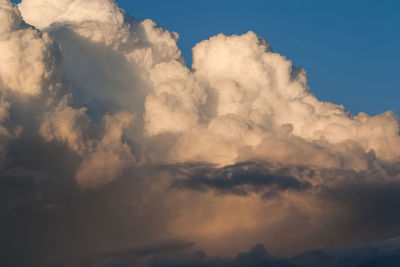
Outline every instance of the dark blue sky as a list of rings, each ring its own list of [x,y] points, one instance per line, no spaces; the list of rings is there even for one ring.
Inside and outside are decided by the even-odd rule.
[[[273,1],[257,0],[238,1],[228,0],[210,0],[194,1],[172,0],[117,0],[119,6],[138,19],[152,18],[159,25],[181,34],[179,43],[187,63],[191,64],[191,48],[198,42],[218,33],[239,34],[252,30],[269,41],[275,51],[291,59],[295,65],[301,66],[307,70],[311,90],[320,99],[342,104],[353,113],[364,111],[370,114],[377,114],[390,109],[400,115],[400,77],[398,73],[400,60],[400,1],[379,1],[365,0],[361,1],[277,0]]]

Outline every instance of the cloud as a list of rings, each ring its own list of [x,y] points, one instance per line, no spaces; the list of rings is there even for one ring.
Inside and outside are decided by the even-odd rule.
[[[135,164],[135,158],[131,153],[130,149],[127,143],[122,143],[121,140],[124,130],[130,127],[134,117],[128,112],[124,112],[113,116],[107,115],[104,118],[104,136],[99,142],[90,143],[91,148],[85,157],[80,168],[77,173],[76,176],[78,183],[83,187],[95,187],[113,180],[119,176],[122,170]]]
[[[0,77],[3,90],[9,89],[16,92],[33,96],[37,96],[44,93],[44,91],[51,91],[55,90],[56,85],[51,83],[52,79],[57,73],[57,68],[61,60],[60,53],[57,46],[47,33],[43,33],[25,24],[17,7],[8,1],[3,0],[1,10],[1,25],[0,50],[2,51],[0,61],[1,59]]]
[[[3,256],[8,266],[43,266],[45,262],[64,265],[92,263],[104,264],[113,262],[128,265],[138,261],[137,248],[149,243],[175,238],[195,243],[189,247],[194,253],[153,252],[139,257],[144,266],[170,266],[176,264],[186,266],[196,265],[229,266],[237,252],[246,250],[261,241],[269,253],[261,257],[260,262],[288,262],[295,254],[328,246],[342,246],[363,243],[399,235],[398,200],[398,183],[384,173],[376,171],[361,173],[350,171],[322,169],[313,169],[302,167],[276,168],[271,164],[251,163],[225,168],[205,167],[204,164],[185,166],[178,165],[150,166],[123,170],[120,178],[93,190],[82,191],[75,183],[74,173],[82,167],[80,159],[69,152],[69,147],[57,147],[54,143],[34,159],[21,155],[18,151],[37,151],[37,147],[45,147],[45,143],[31,143],[32,149],[26,145],[21,148],[13,147],[10,153],[15,161],[8,171],[1,174],[2,203],[1,212],[9,215],[1,224],[4,234],[0,245],[10,251]],[[203,189],[199,191],[192,188],[172,186],[177,180],[190,182],[191,176],[187,175],[201,171],[207,174],[231,173],[238,176],[234,183],[214,183],[195,185]],[[289,177],[289,187],[276,184],[279,177]],[[296,181],[309,181],[312,187],[299,188]],[[68,162],[69,168],[67,172],[61,168]],[[245,184],[241,182],[242,177],[249,177]],[[317,185],[324,178],[327,182]],[[254,173],[260,176],[254,180]]]
[[[232,266],[245,266],[254,267],[263,266],[286,267],[293,267],[296,265],[291,264],[287,261],[276,258],[269,255],[262,244],[258,244],[247,252],[243,253],[239,253],[234,259],[214,258],[209,258],[202,251],[198,251],[191,253],[176,255],[173,256],[169,255],[162,257],[158,257],[150,258],[146,263],[141,265],[142,266],[204,266],[215,267],[220,266],[224,266],[228,267]]]
[[[52,266],[58,262],[62,262],[71,266],[82,266],[86,265],[95,266],[143,266],[143,261],[147,261],[147,258],[161,257],[164,255],[174,255],[190,249],[194,244],[180,240],[166,240],[161,242],[150,244],[135,245],[131,246],[127,245],[124,247],[118,247],[102,249],[95,251],[89,251],[84,254],[74,255],[61,255],[52,257],[46,260],[46,266]]]
[[[188,189],[204,191],[212,188],[218,192],[235,194],[244,196],[253,193],[263,193],[263,197],[268,198],[281,191],[291,190],[300,191],[306,190],[311,188],[311,184],[307,181],[302,181],[293,176],[286,174],[287,170],[283,169],[272,171],[271,166],[260,163],[249,162],[218,168],[207,167],[203,166],[194,170],[189,172],[185,178],[176,180],[173,185],[178,188],[183,189]]]
[[[40,266],[44,264],[79,265],[125,264],[143,266],[300,266],[373,264],[398,260],[397,249],[388,250],[386,245],[361,245],[359,259],[347,256],[356,244],[367,244],[399,235],[398,199],[400,167],[400,142],[398,117],[390,111],[374,116],[363,113],[352,115],[343,106],[318,100],[307,85],[306,71],[272,50],[268,42],[251,31],[245,34],[228,36],[220,34],[199,43],[193,48],[193,65],[188,69],[177,46],[178,34],[158,26],[151,20],[140,21],[132,17],[110,0],[24,0],[16,6],[7,0],[0,1],[0,213],[10,215],[0,222],[1,264],[9,266]],[[323,247],[338,247],[344,250],[327,249]]]
[[[288,164],[310,165],[320,167],[364,170],[377,161],[393,162],[398,159],[399,138],[397,117],[390,112],[371,117],[363,113],[353,117],[343,107],[332,103],[319,101],[308,89],[305,70],[295,66],[283,56],[272,51],[268,42],[251,31],[240,36],[227,36],[220,34],[198,44],[193,49],[193,66],[189,70],[184,64],[176,43],[178,35],[156,26],[154,22],[147,20],[141,22],[129,16],[112,1],[66,1],[58,3],[49,1],[25,0],[18,5],[24,19],[55,39],[62,49],[65,60],[63,86],[74,96],[69,104],[71,113],[86,110],[87,120],[93,121],[90,126],[101,125],[101,119],[105,114],[126,111],[136,115],[135,126],[124,135],[135,147],[131,147],[138,162],[161,163],[205,162],[221,166],[256,160]],[[75,121],[69,121],[70,129],[64,128],[74,140],[66,141],[82,147],[87,140],[81,129],[74,126]],[[51,115],[49,111],[41,128],[43,133]],[[59,140],[65,142],[66,135]]]
[[[85,149],[84,139],[83,132],[87,128],[89,123],[89,119],[85,114],[87,110],[86,108],[74,109],[68,105],[68,95],[59,104],[54,111],[49,112],[44,115],[44,120],[41,126],[39,131],[41,136],[42,136],[49,142],[56,140],[66,144],[73,150],[81,154]]]
[[[269,255],[265,248],[262,244],[257,244],[248,251],[239,253],[234,257],[230,258],[214,257],[208,257],[202,250],[190,250],[191,244],[180,241],[170,241],[163,244],[155,244],[152,246],[122,250],[117,252],[104,251],[104,254],[108,260],[98,260],[98,255],[93,262],[86,261],[97,266],[137,266],[155,267],[168,266],[193,266],[224,267],[245,266],[254,267],[263,266],[286,267],[347,266],[397,266],[400,258],[399,242],[397,238],[379,243],[368,244],[360,246],[336,248],[326,248],[319,250],[309,251],[295,256],[289,259],[282,259]],[[125,251],[129,251],[128,257],[123,256]]]

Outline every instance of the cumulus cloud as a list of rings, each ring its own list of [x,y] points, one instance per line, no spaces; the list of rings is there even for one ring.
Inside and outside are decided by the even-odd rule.
[[[113,1],[66,1],[60,2],[25,0],[18,5],[25,20],[48,33],[59,42],[66,60],[65,75],[71,82],[71,89],[79,104],[90,109],[93,115],[112,109],[117,110],[124,109],[137,114],[137,126],[131,139],[144,144],[146,139],[155,142],[169,136],[170,142],[163,142],[163,159],[153,155],[159,154],[152,145],[141,150],[147,160],[175,163],[189,161],[200,161],[223,165],[258,159],[295,164],[305,164],[323,167],[350,168],[359,170],[369,168],[371,151],[380,160],[393,162],[399,158],[399,141],[397,116],[390,112],[371,117],[364,113],[353,116],[341,106],[332,103],[319,101],[308,89],[305,70],[292,65],[291,61],[271,50],[269,43],[252,32],[239,36],[227,36],[220,34],[200,43],[193,48],[193,64],[191,70],[185,66],[176,43],[178,35],[158,27],[151,20],[137,21],[118,8]]]
[[[81,166],[76,175],[77,180],[80,185],[84,187],[93,187],[106,183],[115,179],[121,174],[122,170],[135,164],[135,159],[131,152],[127,143],[122,143],[123,131],[131,126],[134,117],[129,113],[123,112],[113,116],[107,115],[104,118],[104,135],[100,141],[89,143],[90,147],[88,152],[83,161]]]
[[[1,7],[1,38],[0,36],[1,62],[0,77],[2,84],[2,89],[15,91],[19,93],[35,96],[42,94],[45,91],[50,91],[55,90],[55,85],[50,83],[51,79],[55,75],[57,64],[59,64],[60,58],[56,45],[50,36],[24,24],[20,12],[16,6],[5,0],[3,0]]]
[[[307,85],[306,71],[272,50],[268,42],[251,31],[245,34],[228,36],[220,34],[197,44],[193,49],[193,65],[188,69],[177,46],[178,34],[158,26],[151,20],[140,21],[132,17],[110,0],[24,0],[16,6],[8,0],[0,0],[0,167],[1,213],[12,215],[0,222],[0,231],[5,234],[0,243],[6,252],[0,262],[8,266],[42,266],[46,264],[110,264],[117,263],[144,266],[256,266],[268,264],[275,266],[313,266],[322,262],[333,266],[343,259],[322,248],[328,246],[344,246],[385,239],[399,235],[398,197],[400,168],[400,142],[398,117],[390,111],[374,116],[363,113],[353,115],[340,105],[318,100]],[[378,252],[376,260],[385,260],[391,252]],[[159,244],[160,240],[189,240],[168,242]],[[250,251],[236,257],[238,251]],[[360,264],[351,260],[349,264]]]

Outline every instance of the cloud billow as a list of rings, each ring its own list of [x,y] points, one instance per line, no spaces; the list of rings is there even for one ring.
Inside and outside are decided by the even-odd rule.
[[[0,1],[0,212],[7,215],[1,222],[0,246],[5,253],[0,257],[0,265],[11,266],[100,266],[117,263],[142,266],[330,266],[364,266],[398,263],[398,241],[374,242],[400,236],[399,200],[400,180],[400,141],[398,117],[390,111],[372,117],[365,113],[351,114],[341,105],[320,101],[307,85],[306,71],[271,49],[269,42],[250,31],[246,34],[229,36],[219,34],[197,44],[193,49],[193,65],[188,69],[177,45],[179,35],[156,25],[151,19],[137,20],[118,7],[113,0],[67,0],[63,1],[25,0],[16,5],[7,0]],[[355,248],[360,252],[358,261],[347,253]]]

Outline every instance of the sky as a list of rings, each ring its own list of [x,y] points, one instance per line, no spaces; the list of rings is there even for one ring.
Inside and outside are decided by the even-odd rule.
[[[294,0],[274,1],[251,0],[247,2],[223,0],[214,1],[208,0],[199,2],[174,0],[167,1],[153,0],[145,1],[117,0],[118,5],[136,18],[143,19],[150,18],[162,27],[179,33],[180,37],[178,44],[188,65],[191,65],[191,49],[199,42],[219,33],[232,34],[242,34],[252,30],[270,42],[274,50],[284,55],[296,65],[307,70],[311,90],[322,100],[342,104],[355,115],[362,111],[374,115],[391,109],[400,115],[400,108],[397,100],[400,96],[400,85],[396,74],[400,57],[400,37],[399,33],[400,21],[400,3],[394,0],[376,1],[369,0],[365,1],[317,1],[313,0],[299,1]]]
[[[314,1],[310,0],[302,1],[291,0],[277,1],[262,1],[252,0],[245,3],[241,1],[181,1],[177,0],[167,1],[139,1],[119,0],[117,4],[139,19],[151,18],[161,26],[179,33],[180,37],[179,43],[186,61],[190,66],[191,58],[191,49],[198,42],[219,33],[232,34],[241,34],[251,30],[269,41],[273,49],[307,70],[311,90],[323,100],[342,104],[354,114],[363,111],[373,115],[391,109],[400,115],[400,108],[397,100],[400,96],[400,85],[396,74],[400,57],[400,36],[399,32],[400,22],[400,3],[396,1]]]
[[[400,266],[400,124],[395,102],[398,85],[394,74],[398,43],[399,5],[395,2],[286,1],[266,2],[210,2],[82,0],[22,0],[18,5],[8,0],[0,0],[0,215],[0,266],[18,267],[117,266],[202,266],[206,267],[261,266],[289,267],[344,266]]]

